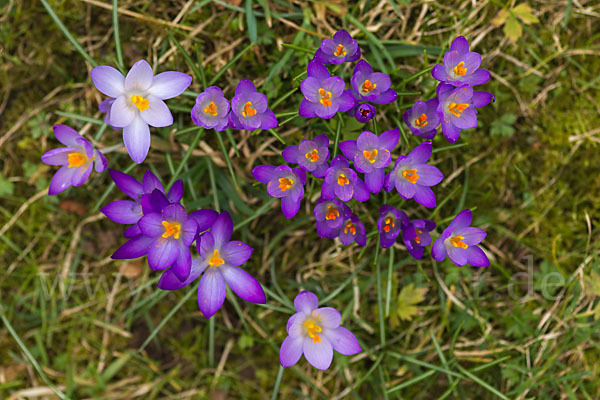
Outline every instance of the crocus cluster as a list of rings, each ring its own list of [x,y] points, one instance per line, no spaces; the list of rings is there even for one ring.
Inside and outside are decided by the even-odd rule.
[[[449,143],[456,142],[462,130],[477,127],[477,108],[483,107],[493,101],[494,97],[491,93],[483,91],[474,91],[472,86],[484,84],[489,81],[490,75],[487,70],[479,68],[481,63],[481,55],[476,52],[470,52],[467,40],[462,36],[456,38],[444,56],[444,65],[435,65],[432,71],[432,76],[440,82],[437,88],[437,97],[424,101],[417,101],[414,106],[403,114],[404,121],[413,134],[429,140],[433,139],[437,132],[437,128],[441,125],[443,135]]]
[[[220,88],[216,86],[207,87],[196,99],[196,103],[192,109],[191,114],[192,121],[197,125],[209,129],[213,129],[217,131],[223,131],[228,127],[239,130],[271,129],[276,127],[278,123],[274,113],[268,109],[267,98],[264,94],[257,92],[256,88],[250,80],[242,79],[236,87],[235,94],[230,103]]]

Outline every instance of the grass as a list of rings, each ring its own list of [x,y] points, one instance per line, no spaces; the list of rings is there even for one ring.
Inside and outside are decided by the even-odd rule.
[[[529,2],[540,22],[522,26],[524,35],[513,44],[490,22],[507,2],[427,2],[423,1],[287,2],[279,0],[171,2],[118,2],[42,0],[43,8],[34,2],[7,1],[0,13],[0,249],[4,267],[0,282],[0,398],[78,398],[403,399],[599,399],[600,244],[596,227],[600,210],[597,156],[600,130],[600,66],[597,23],[600,7],[592,1]],[[356,137],[362,127],[347,120],[310,121],[295,115],[301,96],[297,91],[310,56],[321,40],[343,26],[359,40],[364,56],[376,69],[390,73],[394,88],[403,94],[396,103],[378,109],[377,130],[390,129],[414,101],[433,96],[435,85],[428,72],[456,35],[466,35],[494,77],[483,89],[495,93],[497,102],[479,111],[480,127],[464,132],[455,146],[436,136],[434,161],[447,177],[435,190],[439,206],[432,212],[388,194],[388,202],[406,210],[411,217],[430,217],[443,227],[463,207],[474,209],[475,223],[488,231],[484,246],[493,262],[486,270],[410,258],[402,246],[377,252],[376,236],[371,236],[366,249],[317,238],[311,211],[319,185],[308,184],[309,199],[294,219],[288,221],[249,172],[258,164],[283,162],[279,155],[285,145],[326,132],[332,142]],[[180,70],[195,76],[188,93],[168,101],[176,120],[172,127],[152,129],[152,149],[144,166],[135,166],[124,152],[111,153],[109,165],[141,177],[147,167],[171,185],[176,176],[184,180],[186,208],[226,208],[234,217],[235,239],[249,242],[256,250],[245,268],[262,282],[269,298],[266,306],[250,305],[231,295],[209,324],[198,311],[194,286],[171,294],[156,289],[157,276],[140,260],[114,262],[109,256],[123,242],[121,229],[96,210],[118,194],[106,173],[93,175],[86,186],[53,198],[43,195],[55,170],[39,162],[42,154],[56,145],[50,126],[67,122],[103,148],[121,142],[121,133],[103,125],[97,106],[102,99],[88,76],[93,64],[128,67],[139,58],[147,58],[157,71]],[[323,303],[341,310],[344,324],[356,334],[364,350],[359,356],[336,356],[328,372],[316,371],[303,360],[293,368],[280,369],[278,355],[293,298],[301,288],[314,291]],[[207,83],[219,85],[229,97],[240,78],[253,79],[280,117],[281,126],[271,132],[218,134],[191,128],[188,112]],[[399,319],[401,290],[411,284],[428,290],[410,319]],[[358,207],[369,232],[383,196]],[[405,133],[396,154],[404,154],[420,141]],[[347,79],[352,71],[342,67],[337,72]]]

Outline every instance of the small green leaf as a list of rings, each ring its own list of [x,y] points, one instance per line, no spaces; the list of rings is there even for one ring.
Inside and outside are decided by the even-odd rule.
[[[502,9],[492,20],[491,22],[493,26],[498,27],[504,24],[509,14],[508,10],[506,9]]]
[[[248,29],[248,35],[252,43],[256,43],[257,39],[257,29],[256,18],[252,6],[252,0],[246,0],[245,4],[246,18],[247,25]]]
[[[418,288],[412,283],[404,287],[399,294],[397,302],[398,302],[397,313],[400,319],[407,321],[412,319],[416,315],[418,311],[417,304],[423,301],[427,292],[428,288]]]
[[[1,173],[0,175],[0,196],[8,195],[12,195],[14,192],[14,184],[6,179]]]
[[[504,33],[512,42],[516,42],[517,39],[521,37],[522,33],[522,28],[517,19],[513,15],[509,15],[506,20],[504,27]]]
[[[538,23],[539,21],[537,17],[533,15],[531,7],[525,3],[521,3],[512,9],[512,13],[518,18],[525,24],[528,25],[532,23]]]
[[[590,275],[585,277],[585,280],[586,286],[591,292],[593,294],[596,296],[600,296],[600,274],[593,270],[590,273]]]

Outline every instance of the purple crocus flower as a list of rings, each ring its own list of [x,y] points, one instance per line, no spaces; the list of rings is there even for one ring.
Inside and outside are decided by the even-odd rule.
[[[140,60],[133,65],[126,77],[113,67],[107,66],[94,67],[91,72],[91,77],[97,89],[104,94],[115,99],[110,109],[110,125],[114,127],[123,128],[123,138],[125,146],[133,161],[139,164],[143,162],[147,155],[151,140],[149,126],[159,127],[170,126],[173,122],[172,114],[163,100],[178,96],[191,84],[192,76],[183,73],[172,71],[164,72],[154,76],[151,66],[144,60]]]
[[[408,156],[399,156],[392,171],[385,176],[385,189],[388,193],[395,187],[402,198],[406,200],[412,198],[420,204],[431,209],[436,206],[436,201],[434,193],[429,187],[437,184],[443,179],[443,175],[439,169],[433,166],[426,164],[430,157],[432,152],[432,142],[424,142],[413,149]]]
[[[352,93],[356,100],[361,101],[368,101],[377,104],[387,104],[396,100],[397,94],[394,90],[390,88],[391,83],[390,78],[387,74],[379,72],[373,72],[372,68],[368,62],[361,60],[356,65],[351,79]]]
[[[443,232],[440,238],[436,240],[432,248],[432,256],[435,260],[440,261],[444,260],[447,254],[454,264],[458,266],[463,266],[467,264],[480,267],[484,267],[489,265],[489,260],[481,248],[477,245],[486,237],[486,232],[478,228],[470,227],[472,220],[472,213],[468,208],[460,212]]]
[[[347,158],[353,160],[355,169],[359,172],[364,173],[366,186],[371,193],[379,193],[383,187],[385,174],[384,168],[390,164],[391,160],[391,152],[397,145],[401,132],[398,128],[383,132],[380,136],[367,131],[362,132],[356,141],[352,140],[344,141],[339,144],[340,149]]]
[[[214,86],[209,87],[196,98],[196,103],[192,109],[191,114],[192,121],[195,125],[204,127],[206,129],[213,129],[217,131],[222,131],[226,129],[228,125],[228,116],[230,108],[229,101],[225,98],[221,88]]]
[[[115,101],[115,99],[113,98],[109,98],[104,100],[98,105],[98,108],[101,113],[106,113],[104,118],[104,122],[108,125],[109,125],[114,129],[119,129],[119,128],[112,126],[110,122],[110,112],[112,105]]]
[[[413,107],[405,112],[403,115],[404,122],[408,125],[413,134],[429,140],[433,139],[437,132],[437,128],[440,124],[440,118],[438,115],[437,110],[439,102],[437,97],[424,102],[422,101],[417,101]]]
[[[299,110],[299,115],[303,117],[310,118],[317,116],[321,118],[328,119],[332,117],[339,111],[348,111],[353,107],[355,102],[350,92],[344,89],[345,85],[344,81],[338,76],[331,77],[327,68],[315,60],[308,63],[308,77],[303,80],[300,87],[304,98],[301,103]]]
[[[366,103],[362,103],[354,106],[349,112],[350,116],[355,118],[359,123],[365,123],[373,119],[376,114],[376,110],[374,106],[370,104]]]
[[[358,60],[362,54],[357,43],[346,30],[342,29],[334,34],[332,39],[327,39],[323,40],[320,47],[315,54],[315,59],[322,64],[340,64],[344,62],[352,62]]]
[[[404,212],[388,205],[382,205],[379,211],[380,216],[377,222],[377,226],[380,233],[380,244],[383,249],[393,245],[402,228],[408,224],[408,217]]]
[[[167,270],[161,277],[158,283],[159,288],[165,290],[177,290],[190,284],[202,274],[198,289],[198,306],[204,316],[208,319],[214,315],[222,306],[226,295],[226,283],[239,296],[245,300],[254,303],[266,304],[266,296],[259,282],[239,266],[245,263],[251,256],[253,249],[243,241],[230,241],[233,230],[233,223],[228,211],[223,211],[215,221],[210,231],[203,234],[196,242],[197,248],[200,258],[192,260],[191,272],[185,281],[180,282],[172,269]]]
[[[313,215],[316,221],[316,226],[319,237],[333,239],[338,236],[343,226],[344,221],[351,217],[351,210],[338,199],[327,200],[320,198],[317,202],[313,211]]]
[[[235,90],[235,95],[231,101],[231,112],[229,115],[229,124],[232,128],[237,129],[255,130],[258,129],[271,129],[276,127],[278,123],[274,113],[267,108],[267,97],[263,94],[257,92],[255,86],[250,80],[242,79],[238,84]]]
[[[288,219],[294,217],[300,208],[301,200],[304,195],[304,185],[306,181],[306,173],[302,170],[298,168],[292,169],[286,165],[282,165],[277,167],[272,165],[263,165],[254,168],[251,173],[258,181],[267,184],[267,191],[270,196],[274,197],[281,198],[281,208],[284,215]]]
[[[434,229],[436,225],[433,221],[427,219],[411,220],[402,230],[403,240],[408,251],[415,259],[420,260],[423,255],[423,247],[431,244],[432,240],[429,232],[430,232]]]
[[[322,186],[321,194],[324,199],[329,200],[337,197],[342,201],[346,202],[353,198],[359,201],[367,201],[370,197],[369,192],[364,182],[359,178],[354,170],[350,169],[348,160],[344,156],[340,155],[334,158],[331,163],[331,167],[327,169]]]
[[[342,227],[339,234],[340,241],[345,245],[350,245],[353,241],[363,247],[366,245],[366,233],[364,225],[359,219],[356,214],[352,213],[350,217],[343,222]]]
[[[349,330],[340,326],[341,320],[341,314],[333,308],[329,307],[318,308],[318,300],[315,294],[309,291],[301,291],[294,300],[294,305],[297,312],[289,318],[286,328],[288,335],[283,342],[280,351],[281,366],[287,367],[295,365],[303,354],[309,363],[319,370],[326,370],[331,364],[334,350],[341,354],[348,355],[356,354],[362,351],[361,347],[356,338]]]
[[[148,248],[148,262],[151,269],[156,270],[162,270],[167,268],[172,265],[173,272],[180,281],[184,281],[190,274],[191,262],[191,254],[189,248],[195,238],[198,228],[196,221],[188,216],[184,208],[179,204],[170,204],[163,208],[161,212],[152,212],[143,216],[139,221],[138,225],[143,235],[153,239]]]
[[[482,91],[474,91],[471,86],[465,85],[455,88],[450,84],[444,83],[440,83],[437,88],[437,93],[439,100],[439,104],[437,110],[438,115],[441,120],[442,132],[445,138],[452,143],[456,142],[460,134],[461,129],[465,129],[472,128],[477,126],[477,112],[475,108],[483,107],[494,100],[494,95],[488,92]]]
[[[45,164],[52,165],[63,165],[55,174],[50,183],[48,193],[50,195],[55,195],[62,192],[71,186],[79,186],[84,184],[90,175],[93,168],[98,172],[103,172],[107,166],[107,161],[104,155],[93,147],[92,144],[71,127],[64,125],[54,125],[53,129],[56,139],[67,147],[59,148],[51,150],[42,155],[41,159]]]
[[[304,171],[309,172],[315,177],[319,178],[323,178],[328,167],[329,152],[328,147],[329,143],[329,139],[326,133],[315,137],[314,139],[310,140],[305,139],[301,141],[300,145],[292,145],[283,150],[282,155],[285,160],[290,163],[297,163]]]
[[[460,36],[453,41],[449,50],[444,54],[444,65],[436,64],[432,71],[432,77],[441,82],[446,82],[454,86],[460,86],[464,84],[475,85],[483,84],[489,81],[490,77],[490,73],[484,69],[479,69],[481,62],[481,55],[476,52],[469,52],[469,44],[465,37]]]

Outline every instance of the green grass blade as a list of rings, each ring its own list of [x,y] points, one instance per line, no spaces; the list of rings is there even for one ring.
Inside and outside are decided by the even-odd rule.
[[[248,37],[252,43],[256,43],[257,39],[257,28],[256,17],[253,10],[253,4],[252,0],[245,0],[245,8],[246,20],[248,31]]]
[[[113,29],[115,44],[115,52],[116,50],[118,68],[123,72],[125,67],[123,57],[122,49],[121,45],[119,25],[118,14],[118,0],[113,0],[112,15],[113,25]]]

